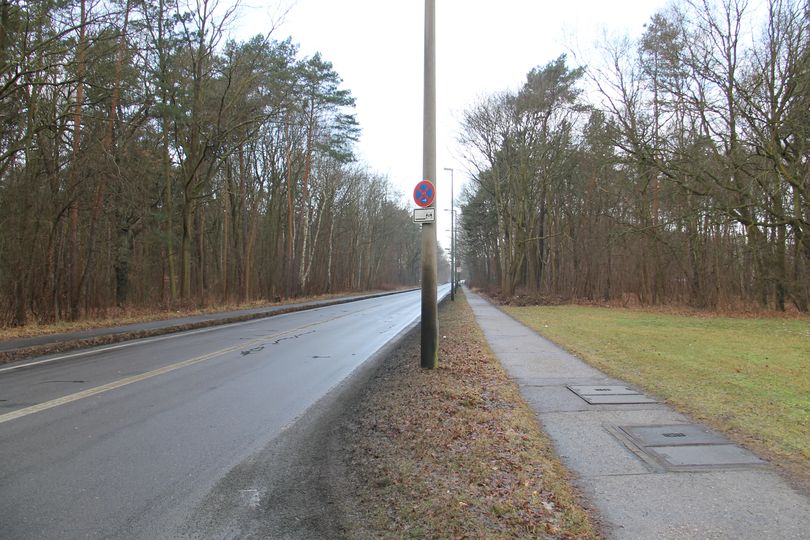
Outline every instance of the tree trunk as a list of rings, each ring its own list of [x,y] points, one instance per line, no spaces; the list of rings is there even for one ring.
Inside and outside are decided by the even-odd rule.
[[[168,121],[164,119],[163,133],[162,164],[163,176],[166,196],[165,205],[166,219],[165,223],[167,244],[167,260],[170,297],[170,303],[174,303],[177,299],[177,278],[175,264],[173,214],[174,210],[173,199],[173,178],[171,172],[171,168],[169,152],[169,144]]]
[[[126,45],[126,38],[130,9],[130,0],[128,0],[126,5],[117,54],[109,114],[106,131],[102,147],[103,157],[108,166],[97,175],[98,181],[96,188],[93,210],[90,219],[86,259],[79,283],[79,297],[83,296],[89,274],[93,272],[92,266],[96,247],[96,236],[97,226],[103,208],[107,185],[107,176],[111,175],[117,161],[114,140],[114,134],[117,115],[117,110],[120,93],[122,67]]]
[[[289,121],[285,123],[285,137],[287,144],[286,160],[287,174],[287,235],[286,239],[287,247],[287,257],[285,262],[287,266],[287,285],[286,296],[292,296],[294,293],[293,287],[295,266],[294,263],[295,232],[293,206],[293,190],[292,153],[292,144],[289,133]]]
[[[231,174],[231,167],[229,163],[226,163],[226,167],[224,184],[222,196],[222,211],[223,215],[222,222],[222,238],[221,255],[222,281],[222,295],[223,301],[227,303],[230,299],[229,281],[230,268],[229,251],[231,219],[231,199],[230,194]]]
[[[775,296],[776,310],[785,312],[785,303],[787,295],[787,287],[786,283],[787,279],[786,248],[786,225],[781,225],[776,229],[775,240],[775,256],[776,258],[774,282],[775,280]]]
[[[191,267],[192,257],[191,242],[193,230],[194,201],[184,192],[184,202],[182,210],[182,227],[181,246],[181,297],[187,302],[191,296]]]
[[[332,276],[333,254],[334,225],[334,215],[330,209],[330,227],[328,245],[328,256],[326,278],[326,288],[325,292],[328,293],[332,292]]]
[[[244,144],[239,147],[239,194],[241,253],[241,281],[242,287],[240,293],[240,298],[242,302],[248,300],[250,296],[250,285],[249,280],[250,270],[248,258],[249,245],[248,230],[249,225],[247,201],[247,170],[245,165]]]
[[[321,227],[323,219],[323,205],[318,209],[318,214],[315,221],[317,225],[315,225],[315,233],[310,251],[311,251],[306,263],[306,269],[302,277],[301,282],[302,289],[307,292],[307,288],[313,263],[321,232]]]
[[[10,4],[10,0],[0,0],[0,72],[5,72],[6,68],[7,56],[6,52],[7,48],[7,29],[9,26]]]
[[[79,181],[78,171],[81,142],[81,130],[84,88],[84,78],[86,66],[85,60],[86,54],[86,27],[87,21],[86,0],[81,0],[80,4],[81,10],[79,32],[80,32],[76,55],[77,73],[76,101],[73,119],[74,125],[70,179],[69,185],[71,190],[70,194],[68,254],[67,255],[69,315],[71,320],[78,320],[80,311],[80,284],[78,255],[79,249],[79,208],[78,204],[79,192]]]
[[[117,251],[114,266],[116,293],[116,305],[119,307],[124,307],[129,299],[130,283],[130,275],[129,277],[131,255],[134,248],[134,237],[130,225],[126,224],[118,228],[117,237]]]
[[[165,228],[167,247],[167,260],[170,300],[170,304],[177,300],[177,277],[175,263],[173,214],[174,210],[173,191],[173,177],[171,169],[170,144],[169,90],[167,53],[165,44],[164,13],[165,4],[164,0],[160,0],[158,15],[159,69],[161,80],[161,102],[162,106],[161,115],[161,164],[165,194]]]
[[[202,305],[207,305],[207,298],[208,280],[205,235],[205,222],[206,214],[204,205],[199,205],[195,214],[199,221],[196,231],[197,239],[197,286],[198,302]]]
[[[309,233],[309,215],[310,211],[309,182],[312,167],[313,139],[314,123],[312,115],[314,114],[314,100],[311,100],[310,120],[307,132],[305,165],[303,176],[302,190],[301,227],[302,242],[299,273],[299,285],[301,292],[306,292],[305,286],[305,282],[307,275],[307,256]]]

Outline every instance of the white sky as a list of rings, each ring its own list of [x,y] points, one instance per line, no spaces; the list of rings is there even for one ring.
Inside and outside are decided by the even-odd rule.
[[[356,115],[362,131],[357,155],[370,169],[387,175],[412,207],[412,190],[422,176],[422,125],[424,1],[415,0],[245,0],[237,32],[241,39],[267,31],[286,6],[291,8],[272,36],[280,40],[290,35],[304,56],[319,51],[334,67],[356,99]],[[604,33],[638,36],[652,15],[667,4],[667,0],[574,0],[564,1],[520,0],[437,0],[437,154],[439,241],[449,248],[449,213],[441,209],[450,207],[450,174],[444,167],[455,169],[455,195],[466,178],[466,165],[457,159],[456,138],[461,113],[482,96],[508,89],[518,89],[531,69],[572,50],[587,51]],[[575,66],[569,53],[569,67]]]

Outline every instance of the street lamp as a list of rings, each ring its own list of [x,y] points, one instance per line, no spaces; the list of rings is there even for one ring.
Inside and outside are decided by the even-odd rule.
[[[459,218],[456,208],[445,208],[444,211],[451,212],[450,219],[451,217],[451,228],[443,230],[450,234],[450,244],[451,266],[455,263],[457,246],[457,226],[454,224],[457,223]],[[454,266],[451,270],[451,289],[455,289],[458,288],[458,277]]]
[[[453,181],[454,170],[451,168],[444,168],[445,171],[449,171],[451,175],[451,269],[450,273],[451,281],[451,301],[454,301],[455,297],[455,263],[454,218],[454,204]]]

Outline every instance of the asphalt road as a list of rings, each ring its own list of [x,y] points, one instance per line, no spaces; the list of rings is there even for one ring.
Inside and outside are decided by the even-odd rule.
[[[51,334],[0,341],[0,353],[61,343],[92,339],[101,337],[171,329],[183,326],[212,326],[217,323],[222,324],[241,320],[256,319],[276,314],[318,307],[324,307],[371,297],[386,296],[393,293],[387,292],[348,296],[339,296],[332,298],[248,309],[233,311],[208,313],[184,317],[180,317],[104,328],[95,328],[86,330],[55,334]]]
[[[212,488],[229,471],[263,449],[325,394],[420,317],[420,293],[416,291],[258,320],[104,347],[67,359],[23,367],[18,363],[0,369],[0,538],[161,538],[182,523]],[[449,286],[441,286],[439,298],[449,293]]]

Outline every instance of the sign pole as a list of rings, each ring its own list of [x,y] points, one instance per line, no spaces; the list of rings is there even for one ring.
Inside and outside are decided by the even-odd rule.
[[[422,223],[422,240],[421,244],[422,266],[421,342],[421,367],[428,369],[438,368],[438,319],[437,296],[437,248],[436,223]],[[435,57],[435,0],[425,0],[424,69],[423,136],[423,179],[431,182],[436,186],[436,80]],[[435,208],[435,201],[430,203],[429,207]]]

